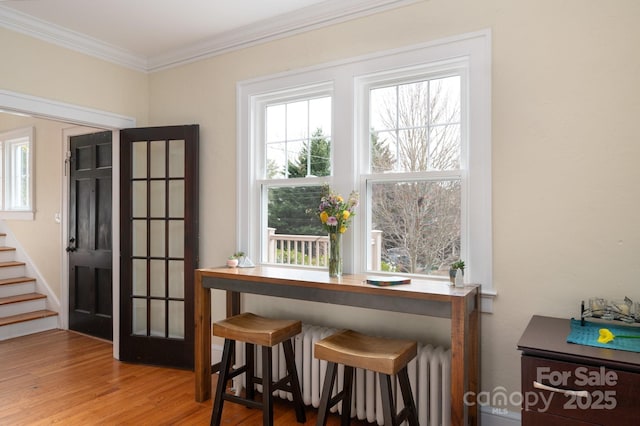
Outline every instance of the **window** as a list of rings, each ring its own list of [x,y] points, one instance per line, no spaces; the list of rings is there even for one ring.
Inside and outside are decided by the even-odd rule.
[[[263,219],[259,228],[262,236],[259,258],[262,263],[281,263],[312,266],[318,266],[323,253],[317,241],[326,236],[316,218],[307,212],[317,207],[322,184],[331,174],[331,128],[332,107],[331,84],[314,84],[282,92],[275,92],[253,98],[257,113],[255,119],[255,134],[263,154],[257,168],[255,184],[259,191],[259,204]]]
[[[239,187],[244,195],[239,200],[238,245],[262,263],[283,263],[315,268],[323,268],[323,232],[316,216],[306,213],[317,207],[321,185],[327,183],[346,197],[353,188],[360,192],[361,203],[352,226],[345,236],[345,272],[403,273],[445,279],[450,262],[465,259],[467,277],[491,290],[490,43],[488,32],[480,32],[451,39],[326,65],[311,69],[239,84]]]
[[[363,96],[362,107],[369,111],[360,127],[368,129],[369,160],[359,177],[365,183],[367,204],[367,230],[378,237],[368,249],[376,252],[367,256],[367,270],[432,275],[448,276],[449,265],[461,257],[461,228],[463,212],[462,193],[466,183],[462,172],[465,162],[463,137],[468,133],[462,119],[467,107],[462,101],[461,90],[467,78],[463,64],[449,63],[441,70],[431,64],[425,65],[416,76],[416,69],[408,71],[400,70],[392,75],[366,76],[358,79],[357,84]]]
[[[330,159],[329,155],[331,122],[331,96],[322,96],[287,102],[267,102],[264,108],[265,112],[266,179],[286,178],[301,178],[315,176],[326,176],[330,174]]]
[[[34,129],[30,127],[0,133],[0,140],[2,160],[2,171],[0,175],[2,192],[1,202],[2,218],[33,218],[33,155]]]

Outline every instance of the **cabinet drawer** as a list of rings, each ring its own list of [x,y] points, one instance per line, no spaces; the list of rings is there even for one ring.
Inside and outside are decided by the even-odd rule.
[[[596,424],[560,416],[550,414],[531,411],[523,411],[522,416],[522,426],[600,426]]]
[[[523,410],[536,413],[544,413],[584,421],[590,424],[613,425],[636,425],[640,414],[640,374],[616,370],[601,366],[591,366],[568,362],[552,360],[533,356],[522,355],[522,376]],[[527,416],[523,412],[523,419]]]

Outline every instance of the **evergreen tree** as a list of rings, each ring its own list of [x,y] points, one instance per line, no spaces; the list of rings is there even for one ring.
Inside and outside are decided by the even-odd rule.
[[[296,161],[288,161],[288,176],[291,178],[303,178],[309,176],[328,176],[330,173],[330,143],[324,135],[322,129],[318,127],[312,135],[309,145],[305,146],[301,151]]]
[[[309,235],[325,235],[316,214],[307,213],[308,210],[313,212],[317,209],[321,196],[321,188],[317,186],[299,186],[295,187],[272,188],[269,192],[268,226],[276,229],[276,234]],[[289,161],[287,167],[288,177],[302,179],[308,176],[328,176],[330,172],[330,142],[323,134],[322,129],[317,129],[313,134],[308,145],[303,148],[295,161]]]

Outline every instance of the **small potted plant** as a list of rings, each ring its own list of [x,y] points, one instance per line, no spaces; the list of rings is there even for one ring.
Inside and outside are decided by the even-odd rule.
[[[234,268],[238,266],[239,260],[241,258],[245,256],[244,252],[236,252],[229,257],[226,262],[227,266],[227,267]]]
[[[465,265],[464,261],[460,260],[457,261],[451,264],[449,271],[449,275],[451,284],[454,285],[456,276],[457,270],[460,270],[462,275],[464,275],[464,271]]]

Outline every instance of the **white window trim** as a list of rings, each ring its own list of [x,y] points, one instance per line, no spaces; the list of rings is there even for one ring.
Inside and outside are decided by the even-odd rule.
[[[11,220],[34,220],[35,214],[35,169],[34,165],[35,149],[35,130],[33,126],[15,129],[0,133],[0,139],[2,142],[2,159],[3,163],[2,172],[2,184],[0,189],[2,200],[2,209],[0,209],[0,219]],[[9,141],[26,137],[29,141],[29,179],[30,205],[28,209],[22,210],[6,210],[7,200],[6,188],[11,178],[6,174],[10,169],[10,163],[11,159],[8,155],[10,146],[7,146],[6,141]]]
[[[465,261],[470,266],[468,280],[482,284],[484,293],[494,295],[492,276],[491,177],[491,34],[490,29],[476,32],[322,65],[241,82],[237,86],[237,158],[238,208],[237,244],[250,256],[258,253],[260,241],[260,218],[255,213],[260,210],[254,163],[259,148],[252,144],[256,128],[253,117],[256,106],[252,99],[262,94],[279,91],[287,88],[332,82],[334,88],[332,141],[346,141],[363,140],[358,134],[365,130],[355,127],[363,122],[362,117],[355,117],[354,97],[357,93],[357,77],[392,72],[397,69],[449,62],[464,59],[468,70],[468,112],[467,121],[468,131],[473,140],[469,148],[469,163],[466,171],[471,179],[462,197],[473,215],[463,218],[468,245],[465,252]],[[353,142],[349,148],[336,155],[337,148],[332,150],[334,174],[325,180],[338,192],[347,194],[359,184],[358,190],[363,194],[366,189],[366,182],[358,182],[358,174],[369,148]],[[365,215],[359,215],[359,220],[346,235],[345,265],[353,265],[357,271],[364,271],[364,260],[355,263],[353,259],[363,259],[365,255],[353,241],[364,241]]]

